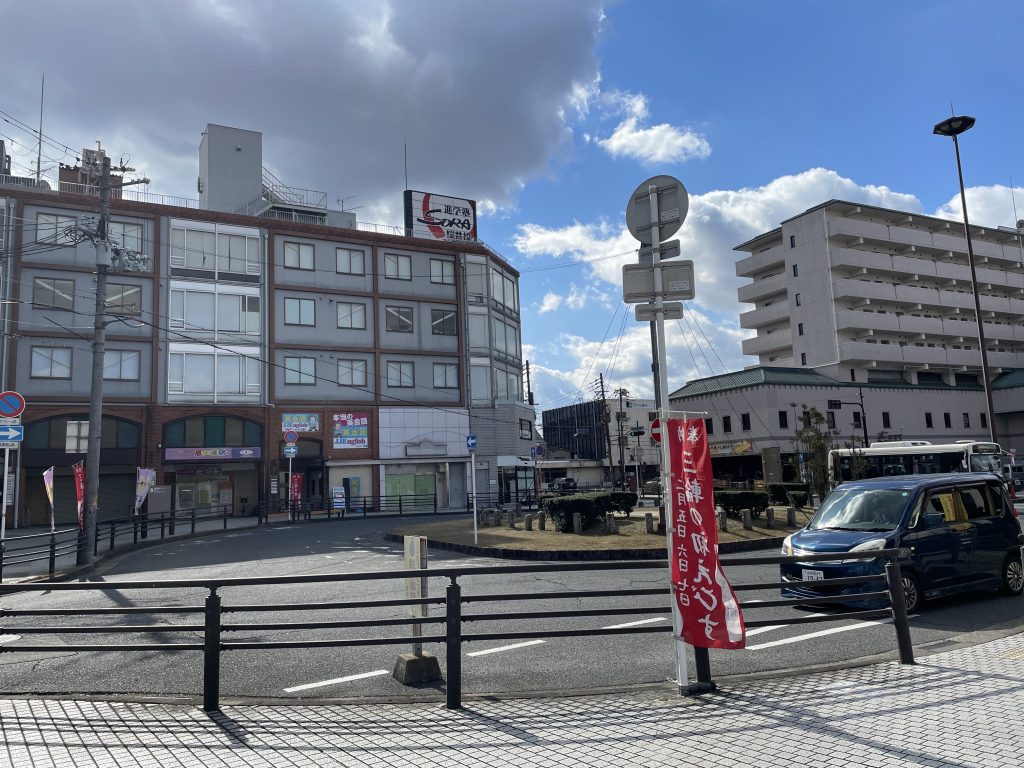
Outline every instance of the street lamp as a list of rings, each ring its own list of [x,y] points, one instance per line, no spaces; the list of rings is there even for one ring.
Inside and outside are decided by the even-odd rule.
[[[958,136],[973,127],[976,121],[972,116],[953,116],[935,125],[933,129],[933,134],[952,138],[954,145],[963,215],[967,249],[976,314],[976,319],[981,357],[982,372],[981,376],[986,398],[987,417],[991,442],[997,442],[997,433],[995,424],[993,403],[988,375],[988,358],[980,305],[980,298],[977,286],[975,262],[973,251],[958,142]]]

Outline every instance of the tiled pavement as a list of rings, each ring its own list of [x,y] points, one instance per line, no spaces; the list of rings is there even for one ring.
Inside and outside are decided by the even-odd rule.
[[[185,705],[41,700],[0,700],[0,765],[28,768],[47,766],[271,767],[316,766],[699,766],[982,766],[1014,768],[1024,765],[1024,634],[926,658],[913,668],[891,663],[827,673],[729,685],[725,692],[698,699],[682,699],[665,691],[552,699],[471,700],[462,711],[448,711],[438,704],[316,706],[227,706],[213,717]]]

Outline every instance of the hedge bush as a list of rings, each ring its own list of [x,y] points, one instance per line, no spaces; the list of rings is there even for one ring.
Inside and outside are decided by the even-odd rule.
[[[635,492],[619,491],[615,491],[608,494],[611,498],[611,502],[612,508],[623,513],[629,518],[633,509],[637,505],[638,496]]]
[[[796,508],[801,509],[805,506],[808,498],[808,492],[795,491],[790,494],[793,504]]]
[[[724,510],[727,516],[739,517],[742,510],[750,509],[754,517],[759,517],[764,510],[769,506],[769,493],[760,491],[716,491],[714,495],[716,504]]]
[[[784,483],[783,486],[789,493],[798,492],[809,493],[810,487],[808,483]]]
[[[573,513],[580,512],[584,530],[595,524],[604,515],[603,510],[599,515],[598,506],[593,496],[597,494],[574,494],[546,499],[544,507],[558,531],[565,533],[573,533]]]
[[[789,503],[788,492],[785,485],[781,484],[768,484],[768,491],[772,505],[785,505]]]

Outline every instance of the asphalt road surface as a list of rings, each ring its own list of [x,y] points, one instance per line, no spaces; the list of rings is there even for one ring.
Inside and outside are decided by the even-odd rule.
[[[369,572],[403,568],[401,545],[383,539],[386,528],[399,522],[393,519],[340,521],[267,527],[181,541],[132,552],[98,569],[88,581],[115,581]],[[463,646],[463,690],[468,694],[570,691],[663,682],[675,678],[675,663],[668,633],[638,635],[471,642]],[[370,697],[398,699],[442,693],[443,683],[412,687],[401,685],[389,675],[405,645],[371,647],[234,650],[222,653],[221,697],[348,699]],[[195,698],[202,692],[202,653],[197,651],[68,652],[0,653],[0,693],[148,695]],[[714,676],[798,669],[884,654],[895,657],[895,633],[891,623],[840,619],[808,625],[765,627],[750,630],[744,651],[710,651]],[[464,605],[463,613],[493,613],[496,619],[465,624],[464,632],[537,630],[567,627],[668,626],[667,596],[484,602]],[[47,619],[0,616],[0,645],[151,642],[202,642],[199,631],[174,631],[174,625],[201,625],[203,616],[145,613],[130,618],[102,616]],[[404,596],[403,581],[377,581],[276,587],[231,587],[220,590],[224,606],[253,605],[254,611],[225,614],[224,623],[290,622],[399,617],[401,608],[279,613],[258,610],[268,603],[368,600]],[[1024,599],[981,593],[936,601],[911,619],[913,641],[919,652],[945,650],[958,642],[986,640],[996,633],[1024,623]],[[620,571],[461,577],[463,596],[665,586],[668,578],[663,568]],[[201,606],[207,591],[141,589],[101,592],[46,592],[4,596],[2,609],[132,606]],[[380,629],[246,630],[224,634],[224,641],[295,640],[404,635],[404,628],[389,627]],[[32,625],[105,625],[118,623],[161,624],[166,630],[146,635],[85,634],[35,635],[17,630]],[[636,615],[510,621],[508,612],[613,607],[650,608]],[[727,574],[734,583],[777,581],[777,566],[728,567]],[[506,562],[439,551],[431,552],[430,566],[485,566]],[[746,610],[749,620],[809,615],[810,611],[784,607]],[[777,590],[741,593],[742,601],[777,599]],[[442,596],[446,580],[430,579],[430,595]],[[434,643],[425,649],[437,655],[444,671],[444,646]],[[443,624],[425,625],[425,633],[443,634]]]

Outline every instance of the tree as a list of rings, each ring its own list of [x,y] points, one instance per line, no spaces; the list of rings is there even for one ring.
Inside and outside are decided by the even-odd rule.
[[[810,477],[811,490],[822,500],[830,490],[828,457],[830,452],[835,446],[835,435],[827,426],[825,417],[815,408],[811,408],[806,414],[803,428],[796,430],[797,446]]]

